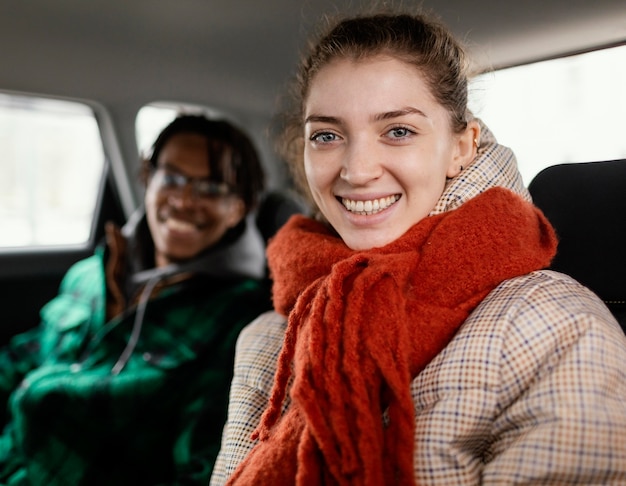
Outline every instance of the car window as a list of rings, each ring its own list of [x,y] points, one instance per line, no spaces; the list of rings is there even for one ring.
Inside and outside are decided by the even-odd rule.
[[[618,46],[577,55],[499,70],[478,76],[470,85],[470,107],[492,130],[499,142],[512,148],[516,153],[521,173],[527,185],[541,169],[551,165],[568,162],[585,162],[626,158],[626,119],[626,46]]]
[[[169,123],[180,113],[201,113],[210,118],[216,118],[223,116],[219,111],[206,107],[184,103],[164,102],[155,102],[143,106],[138,112],[135,125],[136,137],[139,153],[143,155],[147,155],[161,130]]]
[[[0,247],[25,247],[49,245],[69,245],[85,243],[89,239],[105,160],[102,142],[94,111],[88,106],[79,102],[43,98],[11,93],[0,93],[0,209]]]

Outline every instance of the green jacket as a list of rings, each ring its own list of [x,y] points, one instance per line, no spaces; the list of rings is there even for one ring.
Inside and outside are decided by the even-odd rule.
[[[0,484],[61,486],[82,485],[142,485],[207,484],[220,444],[222,427],[225,422],[235,343],[241,328],[271,306],[269,293],[259,273],[265,261],[258,262],[249,276],[239,267],[251,255],[241,256],[241,245],[233,244],[205,260],[205,270],[190,278],[166,286],[150,299],[128,308],[109,322],[105,322],[107,293],[105,267],[108,252],[101,248],[93,256],[74,265],[65,276],[58,296],[41,309],[41,326],[17,337],[0,354],[0,400],[7,404],[4,433],[0,438]],[[118,361],[124,366],[119,373],[112,371]],[[151,284],[162,278],[153,270]],[[139,337],[135,343],[131,335],[133,328]]]

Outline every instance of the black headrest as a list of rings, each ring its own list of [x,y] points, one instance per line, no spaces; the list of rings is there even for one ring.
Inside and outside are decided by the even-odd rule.
[[[295,214],[310,214],[305,204],[301,199],[291,192],[280,190],[272,190],[265,194],[261,201],[257,210],[256,223],[266,243],[291,216]]]
[[[626,307],[626,160],[609,161],[555,165],[545,169],[534,178],[528,187],[534,202],[552,223],[559,238],[558,252],[550,268],[570,275],[596,293],[609,306],[623,326],[624,311]]]

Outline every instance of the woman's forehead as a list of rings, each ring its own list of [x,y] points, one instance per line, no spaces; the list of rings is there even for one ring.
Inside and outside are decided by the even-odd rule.
[[[408,107],[422,108],[415,103],[422,105],[432,105],[436,103],[426,78],[418,68],[400,59],[388,56],[376,56],[364,59],[338,59],[320,69],[311,82],[307,98],[304,104],[305,118],[319,114],[325,115],[343,108],[367,108],[379,113],[384,113],[391,109],[398,110]],[[319,109],[324,113],[317,113]]]

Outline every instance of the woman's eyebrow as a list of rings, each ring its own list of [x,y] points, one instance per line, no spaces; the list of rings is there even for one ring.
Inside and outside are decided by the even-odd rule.
[[[329,123],[334,124],[341,124],[341,119],[336,117],[331,116],[317,115],[313,114],[308,116],[305,120],[305,124],[313,122]]]
[[[406,115],[415,114],[419,115],[425,118],[429,117],[421,110],[417,108],[411,107],[406,107],[401,109],[382,113],[375,115],[374,120],[378,121],[383,120],[401,117]]]
[[[375,121],[377,121],[396,118],[412,114],[416,114],[428,119],[428,117],[422,110],[412,107],[405,107],[405,108],[377,114],[373,117]],[[330,116],[312,114],[305,118],[305,124],[315,122],[335,124],[341,124],[342,122],[341,118]]]

